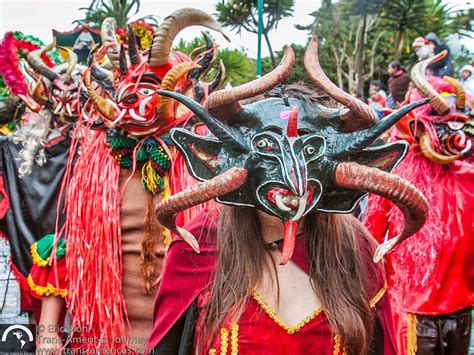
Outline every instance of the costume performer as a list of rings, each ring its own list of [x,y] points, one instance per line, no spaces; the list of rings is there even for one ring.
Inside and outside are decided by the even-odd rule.
[[[10,203],[2,222],[2,231],[8,236],[12,257],[11,268],[22,289],[22,311],[33,311],[39,319],[40,305],[30,295],[27,277],[34,261],[30,256],[30,245],[46,234],[54,233],[61,180],[64,173],[69,149],[69,134],[78,118],[80,77],[83,67],[77,65],[77,56],[67,49],[67,62],[61,64],[57,50],[52,51],[54,44],[41,48],[41,43],[30,36],[15,33],[7,33],[1,45],[0,52],[5,62],[2,66],[2,73],[12,95],[3,102],[7,107],[11,106],[17,129],[10,135],[2,137],[1,151],[2,173]],[[44,55],[50,51],[49,56]]]
[[[159,276],[165,249],[163,231],[153,216],[154,205],[168,194],[171,186],[179,181],[179,174],[173,174],[175,154],[167,142],[170,127],[184,123],[191,113],[187,109],[174,106],[171,99],[158,97],[156,89],[179,90],[200,102],[223,82],[224,71],[222,63],[212,83],[203,82],[203,77],[208,72],[216,58],[216,48],[207,36],[204,52],[193,61],[182,53],[170,51],[173,39],[182,28],[198,24],[222,32],[221,28],[213,18],[199,10],[181,8],[166,19],[155,34],[150,49],[140,52],[132,27],[128,26],[128,42],[120,44],[116,38],[115,19],[107,18],[102,25],[102,47],[96,50],[90,68],[85,71],[83,79],[89,100],[81,109],[90,123],[76,129],[82,138],[74,142],[70,151],[80,149],[81,153],[63,184],[65,192],[65,223],[55,237],[33,247],[44,252],[40,256],[45,267],[32,269],[30,277],[45,286],[53,280],[65,284],[67,310],[71,313],[71,327],[75,333],[70,346],[91,349],[124,347],[143,350],[152,325],[151,320],[153,295],[152,282]],[[51,303],[43,313],[46,325],[59,323],[60,310],[65,305],[56,297],[44,300]],[[52,338],[59,339],[59,334],[49,334]],[[59,255],[62,247],[67,251]],[[98,63],[107,56],[105,63]]]
[[[332,109],[323,105],[306,89],[287,90],[288,96],[263,100],[241,106],[238,101],[262,94],[275,87],[288,76],[294,63],[294,52],[287,46],[281,63],[274,71],[250,83],[211,94],[203,107],[182,95],[159,90],[159,94],[175,98],[192,110],[214,135],[201,136],[184,129],[175,129],[170,135],[177,148],[185,157],[188,169],[201,183],[170,197],[158,205],[156,211],[159,222],[179,236],[171,244],[155,303],[153,331],[149,345],[160,354],[226,354],[230,353],[287,354],[311,353],[328,354],[395,353],[389,305],[385,290],[382,266],[371,261],[375,245],[369,233],[349,213],[366,192],[379,194],[393,201],[402,209],[406,219],[405,229],[401,234],[378,247],[374,255],[377,262],[396,245],[417,231],[423,223],[428,207],[422,195],[407,182],[389,173],[406,152],[406,143],[393,143],[369,149],[372,142],[412,109],[426,103],[426,99],[403,108],[379,122],[368,106],[349,95],[330,82],[320,67],[317,56],[317,39],[313,38],[305,54],[305,68],[311,80],[330,96],[349,109]],[[184,228],[175,226],[175,215],[180,211],[213,198],[229,207],[203,213]]]
[[[431,99],[430,104],[414,110],[398,124],[392,138],[397,141],[403,139],[411,145],[406,159],[396,167],[395,173],[409,181],[425,195],[429,203],[430,211],[426,224],[417,234],[388,256],[388,276],[390,295],[395,317],[398,348],[400,354],[467,354],[471,319],[471,308],[474,303],[474,271],[472,264],[474,257],[473,223],[474,209],[474,167],[472,163],[474,124],[473,118],[468,116],[469,111],[461,84],[452,77],[425,76],[426,67],[445,56],[444,52],[420,62],[414,66],[411,74],[415,87],[407,94],[407,105],[425,96]],[[377,240],[382,241],[398,233],[401,229],[401,216],[389,202],[373,197],[370,203],[366,224]]]

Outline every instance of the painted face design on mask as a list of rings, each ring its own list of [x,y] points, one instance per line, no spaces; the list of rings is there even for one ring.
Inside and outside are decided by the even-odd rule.
[[[161,133],[169,130],[174,121],[186,115],[189,117],[189,111],[175,107],[171,99],[158,96],[157,90],[183,91],[192,98],[201,102],[209,92],[215,90],[223,81],[223,72],[221,67],[212,83],[206,83],[202,81],[203,76],[208,72],[215,60],[215,47],[209,37],[205,36],[206,42],[205,53],[194,61],[182,54],[171,52],[170,48],[174,37],[182,29],[188,26],[199,24],[218,31],[222,33],[222,29],[212,17],[198,10],[190,9],[180,9],[166,19],[155,35],[151,47],[145,52],[139,50],[133,28],[128,25],[128,45],[119,45],[115,37],[115,21],[111,18],[105,20],[102,26],[102,35],[106,53],[115,69],[113,74],[105,75],[114,77],[112,88],[106,89],[107,93],[103,95],[90,84],[90,75],[85,76],[85,85],[95,107],[104,119],[103,122],[106,128],[118,127],[132,136],[139,137]],[[104,88],[103,81],[95,75],[96,82]],[[92,75],[99,73],[96,67]]]
[[[473,154],[474,120],[468,115],[465,94],[461,83],[454,78],[446,76],[442,78],[434,77],[426,77],[425,72],[428,65],[441,59],[446,55],[445,51],[437,55],[416,64],[412,70],[412,78],[417,88],[408,94],[408,101],[416,100],[422,95],[429,97],[431,101],[429,108],[422,108],[411,113],[405,117],[399,122],[398,127],[405,139],[418,145],[421,153],[428,159],[438,164],[446,165],[458,160],[467,158]],[[449,91],[442,95],[444,91]]]
[[[172,97],[188,107],[207,127],[213,135],[203,136],[194,133],[197,127],[190,121],[187,129],[174,129],[170,137],[184,157],[190,174],[202,182],[200,186],[181,193],[161,203],[157,211],[160,222],[198,249],[195,239],[189,233],[174,225],[174,216],[177,211],[213,198],[222,203],[230,205],[254,207],[281,219],[284,225],[284,244],[281,260],[282,265],[291,258],[299,223],[303,217],[312,212],[348,213],[367,192],[379,194],[391,199],[405,212],[406,226],[402,235],[381,246],[376,256],[377,261],[398,243],[413,233],[420,227],[418,216],[426,216],[427,210],[426,202],[419,192],[406,182],[388,174],[406,153],[407,143],[400,142],[374,147],[369,147],[378,137],[412,109],[426,103],[426,99],[407,106],[393,113],[380,122],[367,122],[367,116],[362,117],[352,116],[351,126],[343,118],[349,112],[337,109],[331,109],[317,103],[309,104],[306,99],[281,98],[264,100],[241,107],[237,101],[270,90],[288,75],[291,69],[293,54],[288,48],[279,67],[265,76],[244,86],[219,91],[209,97],[204,108],[195,102],[177,93],[158,91],[161,95]],[[318,66],[311,66],[315,59],[308,55],[305,59],[308,72],[316,72],[319,79],[324,75]],[[399,200],[398,189],[405,189],[403,200]],[[312,53],[315,49],[315,42],[306,50]],[[367,108],[361,106],[361,113]],[[409,216],[417,216],[417,221]],[[365,125],[366,129],[356,128]]]
[[[29,109],[35,112],[39,112],[43,107],[51,110],[55,121],[60,124],[72,123],[76,122],[79,116],[80,98],[80,93],[79,89],[80,85],[81,68],[77,65],[78,61],[77,55],[72,51],[68,49],[59,47],[68,52],[68,62],[60,65],[54,68],[48,68],[41,58],[41,55],[51,50],[55,47],[55,40],[50,45],[42,49],[36,50],[28,54],[27,59],[28,65],[26,68],[27,72],[33,80],[28,87],[29,96],[20,95]]]

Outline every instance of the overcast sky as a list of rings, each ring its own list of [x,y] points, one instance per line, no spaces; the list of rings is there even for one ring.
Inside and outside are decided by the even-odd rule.
[[[0,0],[0,36],[3,37],[6,32],[17,30],[27,34],[35,35],[45,42],[50,42],[52,38],[51,29],[62,31],[70,30],[74,27],[71,22],[84,17],[84,11],[78,11],[82,7],[86,7],[90,4],[90,0]],[[312,19],[308,14],[319,8],[321,0],[295,0],[294,17],[281,21],[277,30],[270,32],[270,39],[274,50],[279,50],[286,44],[292,43],[305,44],[307,38],[307,34],[294,28],[295,23],[305,25],[310,23]],[[138,17],[148,15],[157,15],[159,21],[177,9],[184,7],[194,7],[213,14],[217,0],[141,0],[141,9]],[[244,47],[251,56],[255,57],[257,50],[257,35],[244,32],[241,36],[228,31],[232,42],[228,43],[219,36],[215,36],[217,43],[223,47],[234,48]],[[198,34],[198,27],[191,27],[181,32],[176,40],[182,38],[189,40],[193,38]],[[466,8],[471,0],[450,0],[450,5]],[[268,56],[268,51],[263,41],[263,56]]]

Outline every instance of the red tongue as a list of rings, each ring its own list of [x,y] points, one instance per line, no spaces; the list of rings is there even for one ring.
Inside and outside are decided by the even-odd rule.
[[[298,222],[291,220],[289,220],[284,223],[284,241],[282,253],[280,261],[280,265],[285,265],[291,258],[293,254],[294,250],[295,242],[298,229]]]

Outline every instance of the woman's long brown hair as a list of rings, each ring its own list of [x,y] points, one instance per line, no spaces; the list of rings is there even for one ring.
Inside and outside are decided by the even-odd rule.
[[[310,277],[313,289],[320,301],[335,334],[340,334],[348,354],[366,354],[375,315],[369,305],[371,295],[368,275],[374,270],[366,270],[367,266],[363,260],[361,246],[369,243],[360,243],[350,216],[333,214],[315,213],[306,217],[304,221],[304,235],[310,266]],[[266,251],[256,208],[236,207],[222,207],[220,211],[217,242],[219,253],[217,265],[210,288],[210,297],[204,309],[205,316],[202,330],[198,340],[200,348],[207,348],[225,320],[237,321],[243,311],[253,292],[262,280],[263,271],[275,272],[275,265],[267,264]]]

